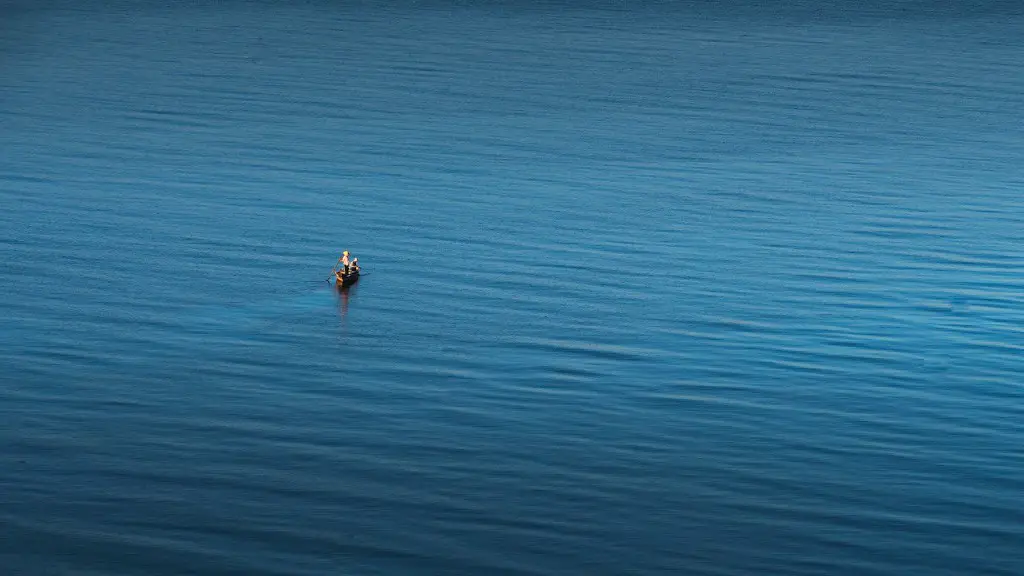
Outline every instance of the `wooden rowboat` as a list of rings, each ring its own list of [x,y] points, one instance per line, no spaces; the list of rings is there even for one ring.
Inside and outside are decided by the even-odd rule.
[[[355,283],[359,278],[359,272],[358,270],[345,274],[341,269],[335,272],[336,281],[335,285],[339,288],[347,287]]]

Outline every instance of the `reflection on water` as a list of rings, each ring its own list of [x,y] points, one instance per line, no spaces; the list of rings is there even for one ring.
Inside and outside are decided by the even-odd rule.
[[[335,290],[338,294],[339,308],[343,319],[348,313],[349,304],[353,291],[355,290],[356,284],[344,286],[335,285]]]

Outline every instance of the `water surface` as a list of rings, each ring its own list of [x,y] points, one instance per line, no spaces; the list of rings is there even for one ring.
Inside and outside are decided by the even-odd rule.
[[[1019,574],[1024,570],[1022,440],[1022,203],[1024,15],[998,2],[966,6],[791,4],[785,6],[448,4],[226,3],[207,7],[11,5],[1,13],[0,290],[0,562],[6,573],[42,575],[273,574]],[[342,294],[324,282],[342,249],[352,250],[369,274]]]

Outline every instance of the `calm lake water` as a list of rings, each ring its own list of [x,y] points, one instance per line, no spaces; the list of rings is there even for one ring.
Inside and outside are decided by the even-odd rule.
[[[0,15],[0,572],[13,575],[352,574],[1018,575],[1024,573],[1024,67],[1024,13],[1016,3],[606,3],[444,2],[344,3],[274,2],[52,4],[7,3]],[[359,257],[367,276],[344,295],[324,282],[343,248]]]

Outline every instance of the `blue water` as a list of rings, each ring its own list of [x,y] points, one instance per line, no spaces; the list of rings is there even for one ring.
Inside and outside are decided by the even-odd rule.
[[[1024,13],[1014,3],[626,3],[401,2],[384,4],[316,1],[191,3],[7,4],[0,17],[0,573],[17,575],[372,574],[1018,575],[1024,573],[1024,247]],[[343,294],[324,282],[342,249],[354,251],[368,274]]]

